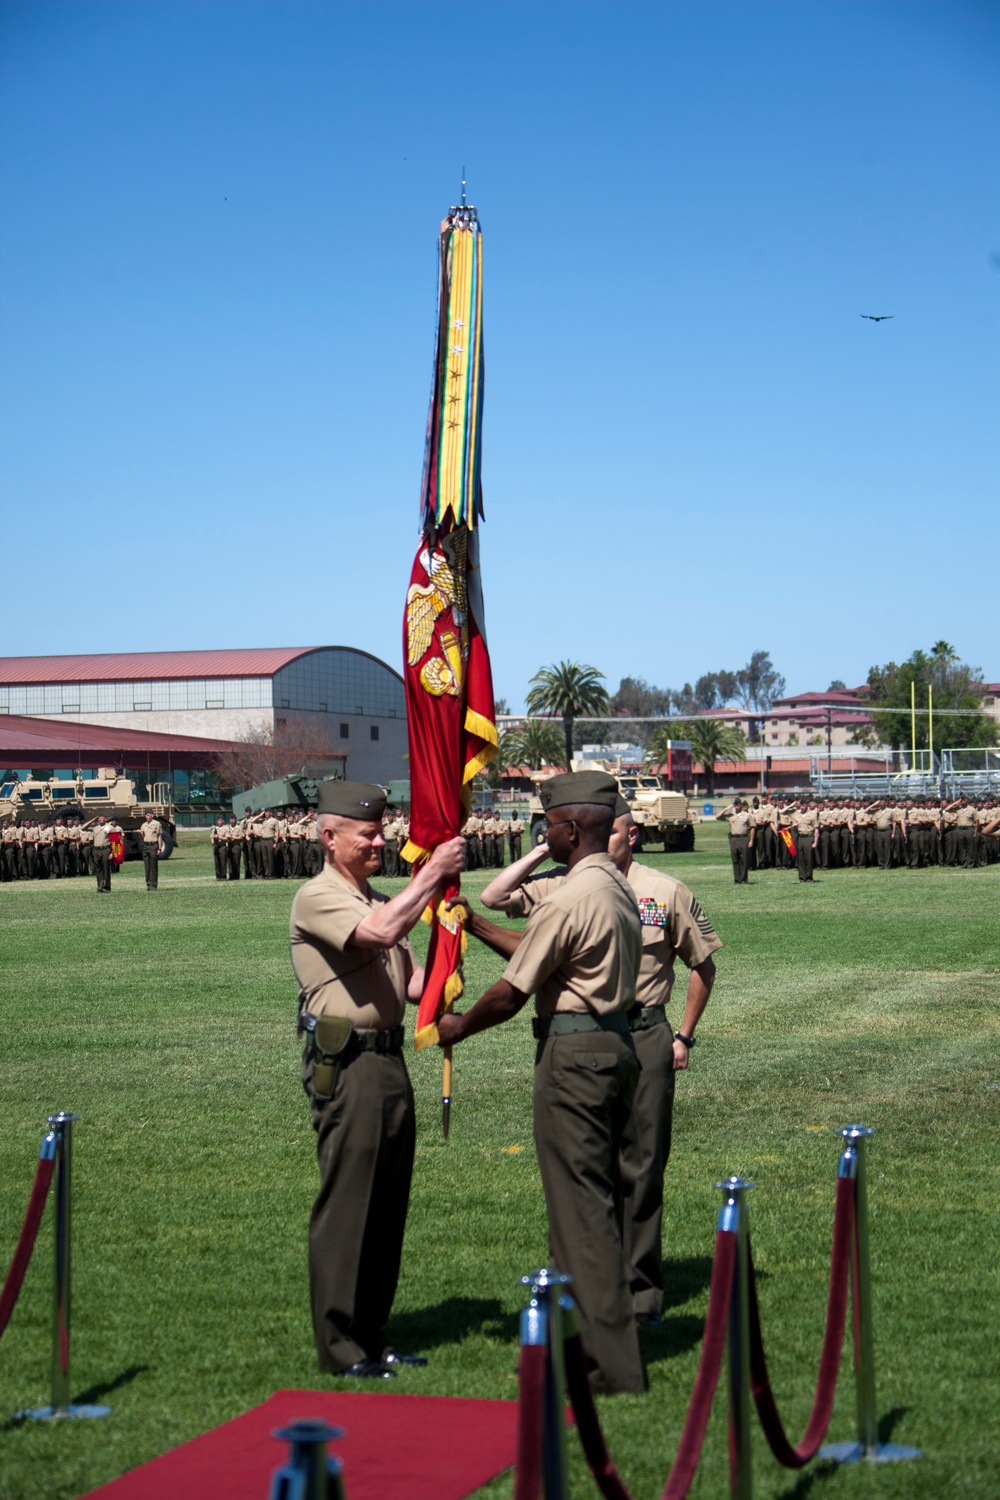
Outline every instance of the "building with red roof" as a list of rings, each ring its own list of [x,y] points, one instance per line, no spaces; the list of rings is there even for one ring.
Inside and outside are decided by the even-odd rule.
[[[299,722],[323,733],[338,757],[348,756],[350,776],[382,783],[406,776],[407,737],[404,685],[400,674],[371,654],[345,645],[289,648],[257,648],[0,658],[0,721],[20,721],[16,731],[8,722],[4,737],[10,747],[0,757],[8,767],[52,764],[62,741],[68,753],[78,735],[78,753],[71,762],[78,766],[85,739],[91,746],[89,764],[104,763],[113,748],[128,754],[159,751],[162,765],[168,745],[209,767],[221,746],[254,733],[290,729]],[[26,721],[41,722],[34,744],[42,760],[16,759],[12,736],[28,745]],[[114,731],[100,756],[100,728]],[[112,755],[115,764],[132,764]]]

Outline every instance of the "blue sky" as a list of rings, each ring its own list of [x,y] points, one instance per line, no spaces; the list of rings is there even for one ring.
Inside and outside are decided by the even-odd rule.
[[[457,196],[463,163],[484,225],[486,358],[484,587],[497,691],[519,707],[531,672],[564,656],[671,686],[768,648],[792,691],[863,680],[869,666],[945,637],[993,680],[1000,678],[996,596],[1000,274],[1000,10],[992,4],[755,3],[359,3],[3,1],[0,16],[0,468],[6,544],[0,599],[3,654],[275,644],[353,644],[400,665],[400,615],[413,550],[433,340],[437,222]]]

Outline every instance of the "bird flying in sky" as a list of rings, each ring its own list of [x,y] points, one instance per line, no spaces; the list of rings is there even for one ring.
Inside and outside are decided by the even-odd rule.
[[[881,321],[893,318],[896,315],[875,315],[861,314],[860,317],[874,321]]]

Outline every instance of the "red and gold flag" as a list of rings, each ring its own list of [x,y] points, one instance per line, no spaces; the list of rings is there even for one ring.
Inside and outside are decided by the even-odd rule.
[[[470,807],[472,779],[494,758],[497,748],[494,702],[478,561],[478,523],[482,520],[481,437],[484,367],[482,337],[482,236],[474,208],[453,208],[441,226],[437,343],[421,497],[421,533],[406,598],[403,641],[410,759],[411,827],[403,858],[420,865],[439,844],[459,834]],[[458,881],[441,890],[427,915],[432,927],[424,988],[417,1015],[415,1042],[418,1049],[437,1042],[437,1018],[462,992],[461,963],[465,942],[459,911],[449,912],[445,904],[459,890]]]
[[[786,828],[779,829],[779,834],[789,854],[792,858],[796,858],[796,846],[790,830]]]

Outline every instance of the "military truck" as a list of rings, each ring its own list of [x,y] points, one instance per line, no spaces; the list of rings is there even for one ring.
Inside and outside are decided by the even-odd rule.
[[[167,782],[145,787],[149,797],[145,800],[138,799],[135,783],[125,772],[106,767],[98,769],[92,778],[79,770],[73,779],[37,779],[30,775],[24,780],[9,780],[0,785],[0,820],[10,817],[48,820],[57,815],[83,818],[86,822],[102,814],[118,823],[124,831],[124,859],[141,859],[142,845],[138,831],[148,812],[152,812],[162,825],[162,859],[169,858],[176,842],[175,809],[170,797]]]
[[[573,769],[603,770],[615,777],[623,796],[629,804],[634,821],[640,831],[639,848],[661,842],[665,852],[690,852],[695,846],[694,824],[684,794],[666,788],[661,777],[650,773],[626,771],[620,766],[606,760],[588,758],[585,763],[574,759]],[[529,810],[531,841],[535,845],[545,839],[545,813],[539,796],[535,793],[529,800]],[[532,779],[536,784],[547,779],[551,772],[533,773]]]

